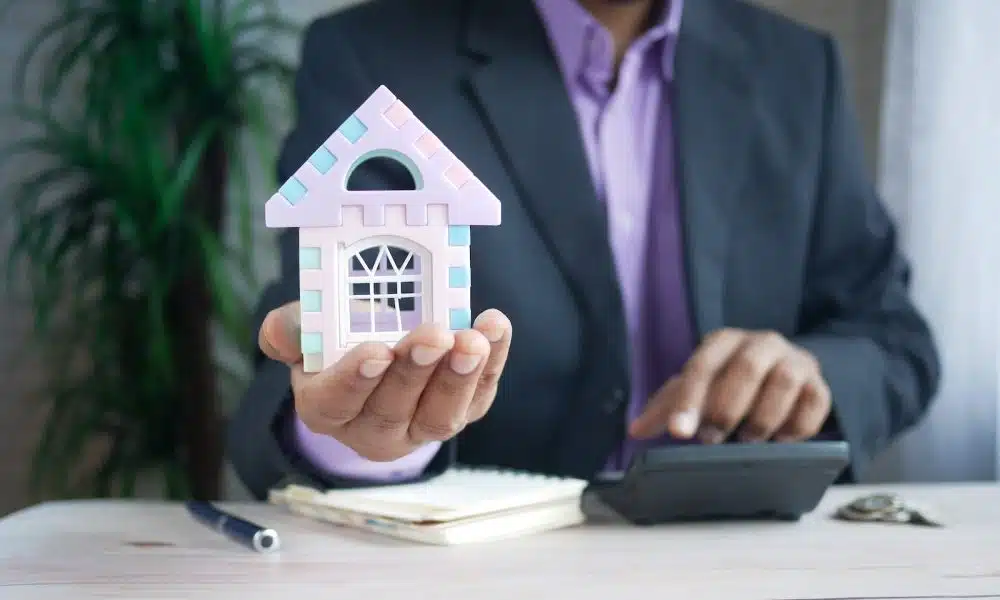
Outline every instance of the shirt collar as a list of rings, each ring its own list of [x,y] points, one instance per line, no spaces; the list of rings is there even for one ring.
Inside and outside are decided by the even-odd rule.
[[[553,49],[564,73],[568,77],[583,79],[593,84],[607,85],[614,76],[614,48],[611,33],[575,0],[534,0],[537,9],[548,32]],[[634,42],[628,51],[642,53],[657,52],[661,74],[667,82],[673,80],[676,45],[683,9],[683,0],[664,0],[665,4],[661,19]]]

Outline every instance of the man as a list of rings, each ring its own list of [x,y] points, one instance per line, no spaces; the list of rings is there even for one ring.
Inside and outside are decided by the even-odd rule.
[[[256,496],[290,478],[332,488],[409,480],[438,474],[457,461],[584,477],[624,466],[637,450],[654,444],[789,441],[826,437],[846,439],[852,447],[852,475],[861,474],[872,456],[924,414],[939,382],[938,358],[926,324],[907,298],[908,270],[896,247],[896,234],[863,168],[862,152],[837,53],[829,38],[747,4],[726,0],[460,0],[377,0],[314,22],[306,33],[297,85],[298,121],[280,156],[280,177],[285,180],[380,83],[404,100],[503,202],[503,226],[474,230],[472,247],[474,327],[459,333],[424,324],[394,347],[364,343],[323,374],[303,374],[298,339],[297,234],[281,235],[282,278],[265,292],[260,309],[262,355],[255,380],[231,426],[230,452],[238,473]],[[364,173],[358,186],[387,189],[404,185],[398,171],[378,165]]]

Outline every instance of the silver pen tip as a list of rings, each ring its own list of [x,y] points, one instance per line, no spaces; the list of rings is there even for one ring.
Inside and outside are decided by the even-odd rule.
[[[267,553],[277,551],[280,547],[280,541],[276,531],[269,529],[259,531],[255,534],[252,541],[254,549],[258,552]]]

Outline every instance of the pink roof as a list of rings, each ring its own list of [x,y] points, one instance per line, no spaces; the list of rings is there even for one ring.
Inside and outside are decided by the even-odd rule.
[[[383,206],[406,205],[408,225],[426,225],[426,206],[446,204],[449,225],[499,225],[501,221],[501,203],[470,170],[457,158],[383,85],[349,118],[326,141],[265,204],[265,225],[276,228],[341,226],[343,206],[360,206],[364,208],[366,225],[382,225]],[[417,185],[417,190],[395,191],[347,191],[346,183],[356,165],[375,156],[387,156],[398,160],[409,168]]]

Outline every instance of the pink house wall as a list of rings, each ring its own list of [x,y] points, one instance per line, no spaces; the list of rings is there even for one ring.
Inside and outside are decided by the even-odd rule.
[[[347,249],[360,241],[371,238],[397,237],[418,244],[426,253],[421,272],[430,271],[430,283],[423,286],[422,302],[429,310],[429,320],[446,328],[450,326],[450,314],[453,309],[470,310],[470,290],[468,286],[452,287],[449,277],[451,267],[468,268],[470,264],[469,247],[449,245],[447,209],[442,205],[428,205],[428,226],[406,226],[406,210],[404,205],[385,206],[385,223],[380,226],[364,226],[362,206],[343,206],[343,225],[339,227],[300,228],[300,249],[320,248],[320,269],[300,268],[300,294],[311,291],[321,291],[320,312],[302,312],[302,332],[305,340],[306,334],[319,333],[322,337],[322,355],[305,355],[305,371],[315,372],[331,366],[358,342],[347,342],[348,325],[342,318],[342,304],[349,293],[345,282]],[[399,340],[386,337],[383,341],[392,344]]]
[[[424,318],[453,330],[471,327],[469,250],[470,226],[498,226],[501,218],[501,203],[486,187],[413,113],[384,86],[380,86],[315,152],[265,204],[265,220],[269,227],[297,227],[300,232],[300,296],[303,300],[302,341],[306,372],[316,372],[334,363],[354,345],[365,339],[395,343],[397,335],[380,332],[361,338],[346,338],[351,326],[342,311],[350,290],[346,282],[347,249],[364,239],[397,236],[419,244],[431,271],[431,281],[421,287],[421,303],[431,310]],[[347,191],[346,186],[354,167],[374,156],[399,160],[414,176],[417,190]],[[310,267],[318,254],[318,265]],[[389,244],[405,248],[407,244]]]

